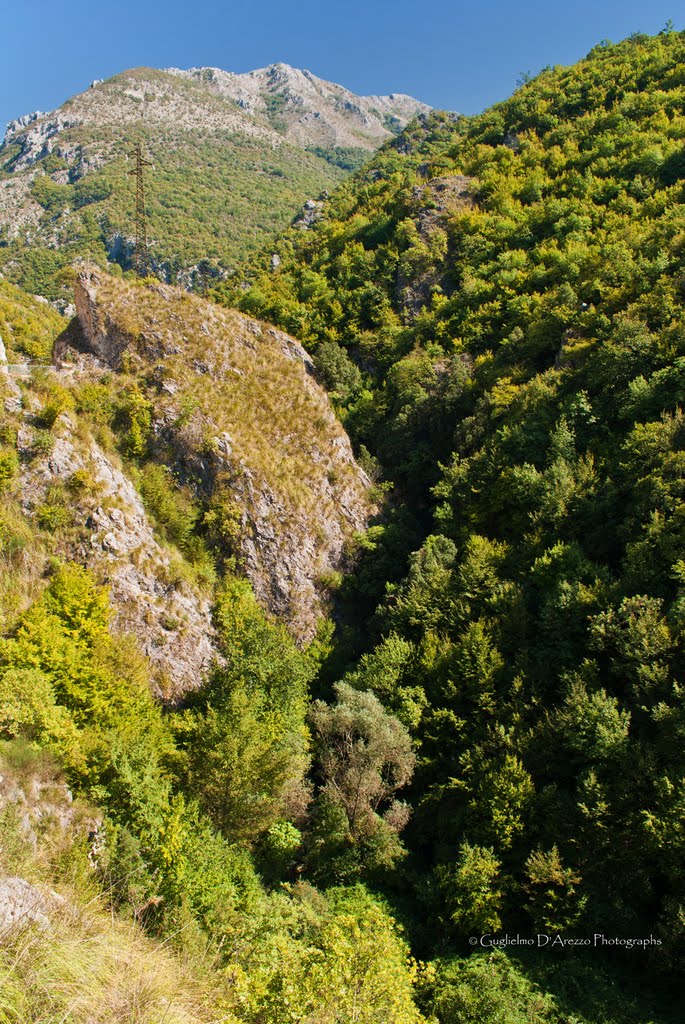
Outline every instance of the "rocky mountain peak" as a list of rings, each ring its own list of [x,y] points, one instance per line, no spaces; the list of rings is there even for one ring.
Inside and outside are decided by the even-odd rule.
[[[6,127],[3,144],[7,144],[21,131],[40,119],[49,115],[45,112],[41,111],[34,111],[34,112],[23,115],[9,121]]]
[[[279,62],[245,73],[234,73],[211,67],[192,68],[186,71],[175,68],[166,69],[168,73],[203,83],[214,93],[234,102],[242,109],[254,116],[265,116],[280,134],[300,145],[346,146],[372,148],[391,136],[393,131],[402,127],[413,117],[430,109],[427,105],[403,94],[393,93],[383,96],[359,96],[344,87],[317,77],[311,71],[295,68],[283,62]]]
[[[294,219],[305,200],[333,187],[413,117],[427,109],[424,104],[405,96],[358,97],[345,88],[283,63],[239,74],[217,68],[166,69],[132,68],[104,81],[96,81],[51,113],[33,112],[10,122],[0,153],[0,229],[15,246],[14,279],[28,290],[56,298],[59,286],[39,278],[29,252],[37,245],[51,250],[59,267],[69,264],[68,250],[96,252],[128,269],[134,227],[128,162],[133,144],[141,138],[157,172],[150,172],[147,193],[152,262],[155,274],[176,283],[195,278],[200,262],[212,278],[222,278]],[[0,256],[0,270],[7,265],[7,252]]]

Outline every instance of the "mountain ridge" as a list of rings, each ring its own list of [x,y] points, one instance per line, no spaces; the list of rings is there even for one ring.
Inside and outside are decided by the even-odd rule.
[[[371,123],[373,118],[378,119],[379,112],[396,120],[398,127],[402,120],[407,121],[420,112],[429,112],[430,106],[403,93],[359,95],[340,85],[315,75],[307,69],[296,68],[284,62],[277,62],[246,72],[232,72],[218,67],[202,66],[185,69],[174,67],[155,68],[143,65],[125,70],[105,79],[96,79],[86,88],[50,111],[35,110],[10,119],[5,128],[3,146],[13,141],[16,137],[42,120],[54,116],[66,105],[117,78],[139,72],[155,72],[209,85],[217,95],[234,100],[238,106],[248,114],[264,114],[268,108],[264,93],[272,93],[283,87],[288,89],[295,104],[307,109],[304,96],[298,95],[297,86],[304,87],[309,93],[316,92],[325,99],[331,96],[340,97],[359,106],[360,111],[368,112],[370,134],[359,136],[363,148],[374,148],[362,144],[369,138],[389,138],[393,133],[389,128]],[[372,105],[381,109],[375,112],[367,110]]]
[[[153,165],[147,173],[148,234],[152,269],[160,278],[202,288],[207,277],[219,279],[234,271],[241,259],[290,222],[304,202],[331,188],[413,116],[422,114],[428,107],[407,97],[355,97],[349,90],[281,64],[239,76],[213,69],[167,71],[143,67],[126,70],[71,97],[53,112],[22,115],[9,124],[0,153],[0,269],[28,290],[56,299],[62,292],[57,276],[73,257],[85,254],[103,265],[112,260],[128,270],[132,261],[134,226],[129,157],[136,143],[142,142]]]
[[[681,1024],[685,937],[685,416],[685,32],[598,45],[572,68],[550,68],[477,117],[421,116],[213,293],[231,310],[157,281],[127,281],[93,267],[77,280],[78,316],[53,350],[71,365],[17,379],[0,373],[0,609],[4,634],[0,639],[0,857],[13,882],[0,893],[6,907],[33,893],[39,913],[43,886],[78,868],[108,909],[185,954],[218,993],[206,1017],[251,1024],[297,1021],[419,1024]],[[381,515],[338,533],[340,560],[314,569],[309,578],[331,605],[296,645],[287,600],[259,605],[249,585],[295,583],[291,555],[322,548],[319,513],[342,515],[350,480],[354,496],[385,494]],[[179,666],[189,685],[168,693],[142,640],[181,635],[196,649],[198,630],[183,621],[178,596],[204,604],[202,634],[219,656],[212,668]],[[77,1024],[91,1024],[93,996],[79,1013],[69,993],[44,993],[35,959],[0,946],[0,970],[29,992],[9,995],[10,1012],[24,1020],[71,1012]],[[137,520],[124,556],[165,583],[158,606],[144,598],[138,629],[114,619],[107,589],[126,514]],[[13,352],[47,350],[61,322],[52,309],[0,281],[0,324]],[[129,1011],[144,1024],[173,1019],[151,990],[145,1009],[119,998],[97,1016],[108,1024]],[[105,487],[101,452],[137,493],[127,513]],[[83,825],[47,759],[55,757],[78,798],[95,806]],[[74,834],[36,835],[52,804]],[[248,513],[255,482],[272,518],[263,529]],[[338,463],[343,427],[365,472]],[[48,206],[60,198],[59,183],[42,173],[35,186]],[[248,544],[276,554],[255,577]],[[22,841],[47,862],[40,876],[22,854]],[[197,97],[198,82],[183,81],[178,96]],[[285,554],[270,526],[295,541]],[[63,958],[55,977],[79,975]],[[87,457],[65,464],[69,444]],[[313,374],[330,397],[308,391]],[[56,938],[69,932],[52,913]],[[16,785],[17,764],[31,784]]]
[[[279,113],[285,119],[289,112],[295,116],[286,125],[285,136],[301,144],[348,146],[372,139],[385,141],[417,113],[429,112],[429,106],[405,94],[393,93],[385,95],[358,95],[342,86],[316,76],[309,70],[296,68],[283,62],[276,63],[244,73],[231,73],[218,68],[204,67],[187,69],[167,68],[162,70],[180,77],[204,81],[214,88],[218,94],[234,99],[241,108],[252,114],[266,114],[269,108],[268,99],[274,95],[283,97],[284,107]],[[333,118],[335,107],[340,105],[355,117],[356,131],[345,123],[344,117]],[[385,123],[385,118],[394,123],[395,132]],[[323,106],[323,110],[317,110],[315,96]]]

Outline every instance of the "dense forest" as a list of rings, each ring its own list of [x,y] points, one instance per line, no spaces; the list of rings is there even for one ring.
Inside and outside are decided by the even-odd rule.
[[[113,629],[106,591],[86,568],[61,558],[73,495],[91,484],[75,473],[29,517],[19,498],[21,413],[8,388],[0,426],[1,554],[0,727],[3,778],[72,789],[74,805],[26,833],[25,812],[8,802],[0,811],[0,841],[6,872],[56,886],[74,905],[63,959],[47,930],[0,947],[0,1020],[95,1020],[486,1024],[619,1024],[675,1021],[685,959],[685,709],[682,696],[685,625],[685,321],[685,34],[667,31],[598,47],[573,68],[547,68],[504,102],[473,118],[423,115],[335,191],[311,229],[290,231],[212,298],[276,325],[303,341],[373,484],[379,514],[350,544],[348,572],[329,580],[331,617],[305,647],[260,608],[234,554],[235,511],[158,468],[150,404],[129,367],[102,380],[60,384],[38,373],[25,388],[34,419],[25,461],[48,458],[64,414],[121,459],[179,567],[211,599],[222,658],[206,680],[173,706],[152,697],[150,667],[133,642]],[[136,999],[98,1017],[85,983],[69,980],[68,955],[105,924],[105,912],[134,926],[141,971]],[[17,353],[50,343],[61,328],[30,301],[3,284],[0,311]],[[119,979],[101,942],[101,961],[78,969],[109,997]],[[189,976],[173,1009],[168,975]],[[564,940],[540,951],[537,935]],[[536,942],[506,946],[505,936]]]

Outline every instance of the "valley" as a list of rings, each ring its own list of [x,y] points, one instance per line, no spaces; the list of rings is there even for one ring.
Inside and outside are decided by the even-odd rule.
[[[685,963],[684,889],[685,391],[685,33],[667,30],[595,46],[577,65],[544,68],[503,101],[472,117],[430,110],[402,95],[360,98],[284,64],[239,76],[211,69],[124,72],[49,114],[11,127],[3,151],[0,328],[9,363],[30,363],[28,377],[0,371],[0,1021],[309,1024],[677,1024]],[[141,103],[154,167],[149,203],[150,276],[138,280],[131,267],[132,196],[119,190]],[[244,159],[245,205],[225,216],[222,170]],[[184,177],[161,192],[175,146]],[[199,180],[212,182],[212,201],[189,184],[190,151]],[[108,251],[106,226],[119,224],[126,251]]]

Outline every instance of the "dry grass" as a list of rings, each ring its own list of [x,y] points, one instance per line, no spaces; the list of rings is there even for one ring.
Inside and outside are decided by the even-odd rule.
[[[71,803],[66,788],[48,755],[16,742],[0,748],[0,877],[22,877],[37,889],[37,908],[49,919],[49,927],[22,924],[0,927],[0,1024],[197,1024],[235,1020],[222,1007],[217,977],[202,959],[185,960],[165,943],[148,938],[136,923],[119,919],[106,908],[106,898],[100,894],[87,859],[83,840],[97,812],[78,801]]]
[[[235,454],[254,477],[255,486],[262,484],[280,499],[290,519],[308,521],[336,511],[343,490],[363,509],[369,504],[361,478],[351,466],[341,462],[339,446],[346,443],[345,433],[334,415],[324,391],[314,384],[301,360],[286,356],[272,330],[233,311],[222,310],[196,297],[165,286],[129,284],[98,273],[97,305],[109,328],[131,339],[126,357],[133,372],[163,359],[165,380],[174,382],[178,389],[172,398],[162,391],[154,397],[156,416],[191,409],[177,433],[196,449],[201,438],[210,444],[213,435],[226,431],[232,439]],[[322,495],[328,494],[327,507],[321,507]]]
[[[0,938],[0,1023],[5,1024],[64,1024],[68,1021],[74,1024],[192,1024],[234,1020],[219,1009],[219,1001],[209,982],[204,983],[192,975],[188,967],[159,943],[152,942],[135,925],[113,920],[103,912],[92,907],[78,908],[68,893],[64,904],[51,915],[51,929],[25,928]]]

